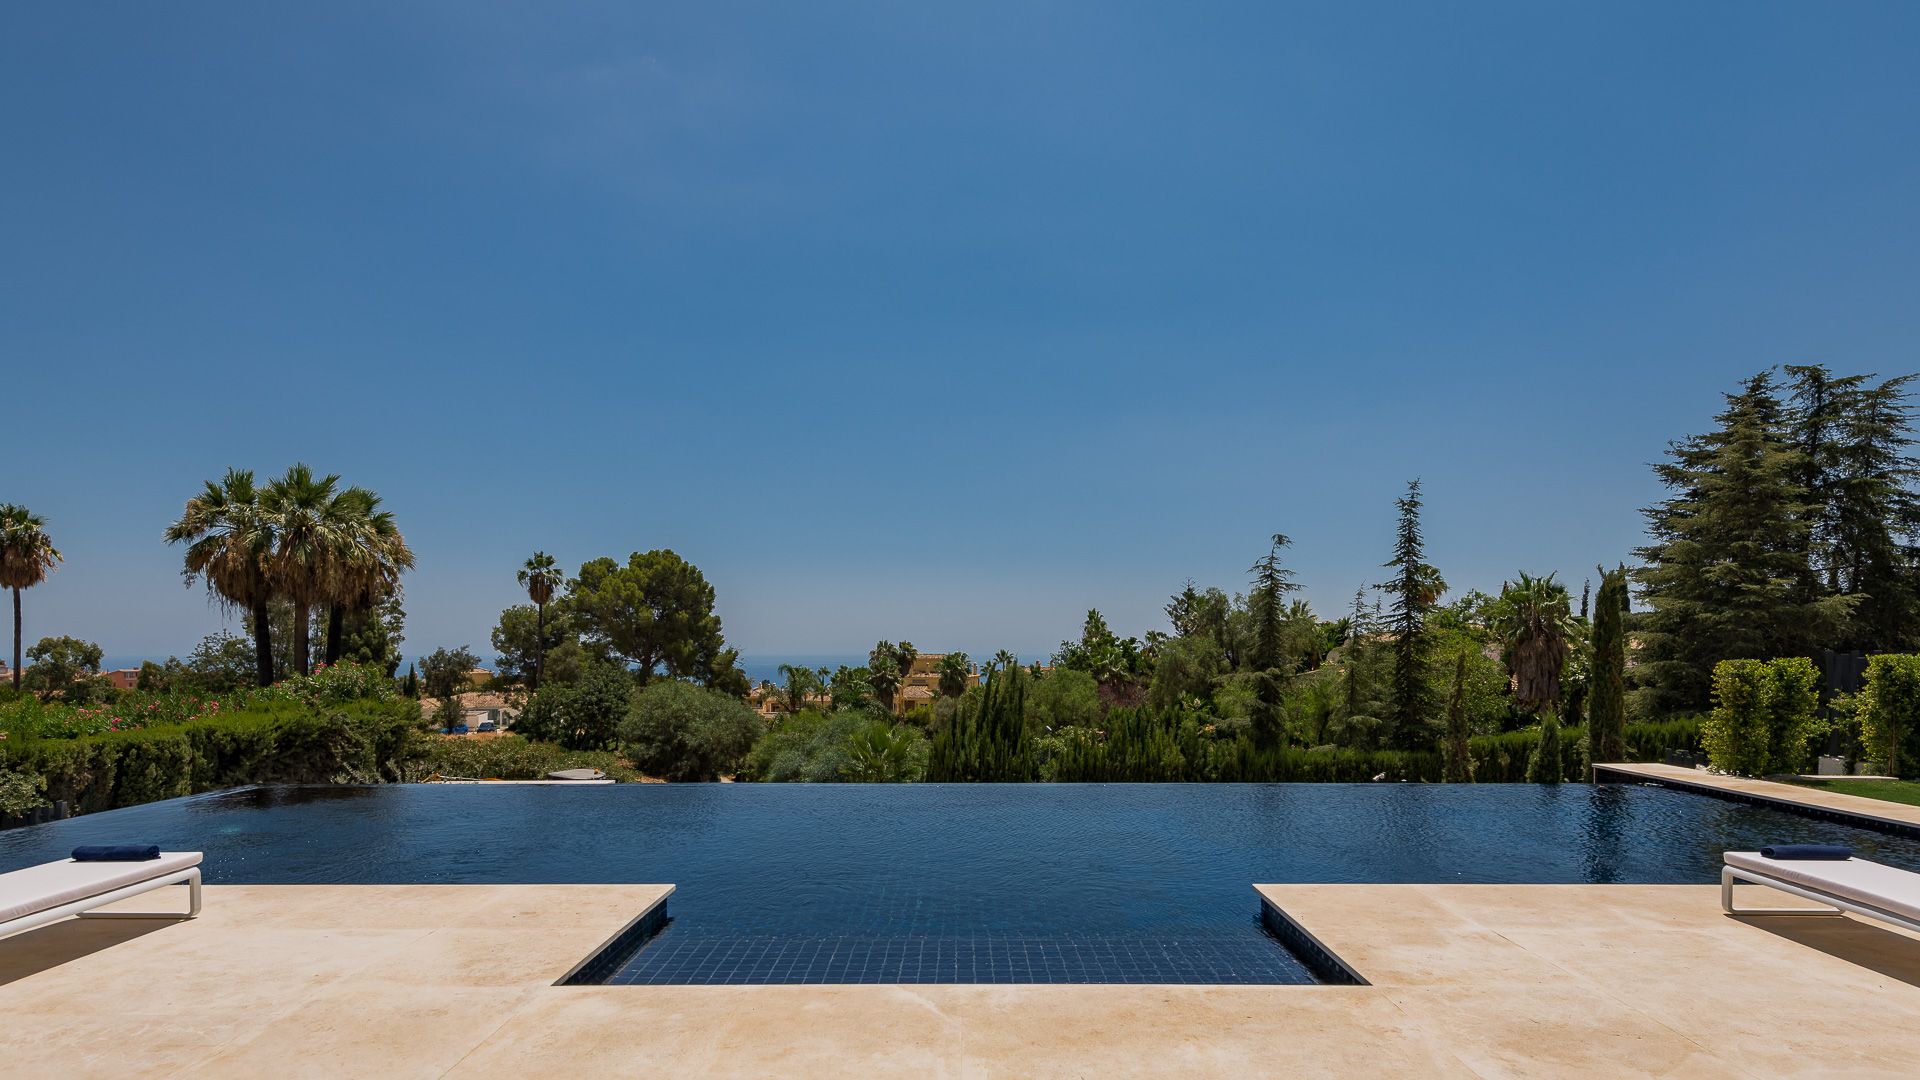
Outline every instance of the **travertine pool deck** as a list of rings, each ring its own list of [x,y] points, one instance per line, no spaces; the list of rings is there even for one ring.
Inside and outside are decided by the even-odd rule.
[[[1805,809],[1821,810],[1867,819],[1904,831],[1920,829],[1920,807],[1849,794],[1839,791],[1757,779],[1716,774],[1703,770],[1653,763],[1596,764],[1596,772],[1602,781],[1650,781],[1684,788],[1709,795],[1729,795]]]
[[[1371,986],[557,986],[552,983],[662,895],[665,886],[448,886],[208,886],[204,916],[188,923],[68,922],[0,941],[0,1072],[7,1076],[379,1077],[784,1076],[1119,1076],[1148,1075],[1512,1077],[1913,1076],[1920,1057],[1920,937],[1848,918],[1729,918],[1719,912],[1716,886],[1261,885],[1260,890],[1367,977]]]

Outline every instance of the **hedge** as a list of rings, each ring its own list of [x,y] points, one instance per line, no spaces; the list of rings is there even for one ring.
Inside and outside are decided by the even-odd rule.
[[[325,710],[290,702],[275,703],[181,725],[165,725],[69,738],[17,738],[0,741],[0,770],[43,777],[45,802],[66,801],[73,813],[95,812],[253,783],[319,784],[392,782],[409,778],[411,758],[419,751],[417,705],[410,701],[357,703]]]
[[[1819,672],[1804,656],[1769,660],[1744,659],[1720,661],[1713,669],[1712,681],[1715,706],[1703,725],[1702,736],[1711,765],[1722,772],[1751,776],[1803,772],[1813,739],[1824,731],[1817,715],[1819,700]]]

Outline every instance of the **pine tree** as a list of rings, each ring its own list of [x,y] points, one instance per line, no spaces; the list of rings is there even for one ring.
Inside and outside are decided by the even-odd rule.
[[[1624,762],[1627,754],[1624,735],[1625,719],[1625,681],[1626,637],[1624,625],[1628,603],[1626,572],[1623,566],[1611,572],[1603,571],[1593,623],[1591,689],[1587,709],[1591,761],[1601,763]]]
[[[1252,718],[1252,733],[1256,748],[1267,749],[1279,745],[1281,738],[1281,705],[1283,684],[1287,674],[1283,669],[1284,596],[1298,588],[1292,571],[1281,564],[1280,553],[1291,542],[1284,534],[1273,534],[1269,552],[1249,568],[1255,579],[1248,605],[1254,634],[1248,663],[1253,672],[1256,699]]]
[[[1473,770],[1470,748],[1470,735],[1466,704],[1468,655],[1464,649],[1457,656],[1447,714],[1447,733],[1442,766],[1444,783],[1471,783]]]
[[[1715,431],[1675,442],[1655,472],[1673,494],[1645,512],[1652,542],[1636,551],[1645,564],[1635,574],[1648,608],[1637,623],[1641,644],[1641,675],[1662,710],[1703,710],[1708,706],[1711,668],[1722,659],[1808,655],[1843,625],[1855,598],[1812,594],[1809,531],[1817,509],[1805,488],[1806,456],[1787,436],[1786,418],[1770,372],[1745,380],[1739,393],[1729,395]]]
[[[1911,374],[1871,385],[1869,376],[1834,377],[1822,366],[1787,368],[1794,381],[1794,435],[1809,463],[1803,471],[1815,511],[1809,532],[1812,569],[1824,593],[1859,596],[1846,632],[1831,644],[1873,652],[1909,650],[1920,644],[1920,595],[1915,582],[1916,540],[1920,530],[1920,501],[1911,489],[1920,472],[1908,450],[1912,443],[1912,407],[1906,402]]]
[[[1390,742],[1396,750],[1432,749],[1432,712],[1427,680],[1428,640],[1425,620],[1441,589],[1436,572],[1423,561],[1424,547],[1420,523],[1422,504],[1419,479],[1410,482],[1405,495],[1396,500],[1399,518],[1393,557],[1385,566],[1395,571],[1394,577],[1379,587],[1393,598],[1388,625],[1395,639],[1389,706]]]

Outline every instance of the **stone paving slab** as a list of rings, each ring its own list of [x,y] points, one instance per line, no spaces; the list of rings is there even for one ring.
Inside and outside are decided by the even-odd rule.
[[[1920,1054],[1920,936],[1848,918],[1729,918],[1718,910],[1717,886],[1268,885],[1257,888],[1373,982],[1371,986],[555,986],[552,982],[670,890],[667,886],[208,886],[204,917],[187,923],[66,922],[0,941],[0,1074],[11,1077],[311,1077],[776,1076],[1051,1076],[1526,1077],[1911,1076]]]
[[[1715,774],[1703,770],[1653,763],[1620,763],[1594,766],[1603,780],[1643,780],[1684,787],[1708,793],[1721,792],[1786,805],[1830,811],[1892,824],[1906,829],[1920,828],[1920,807],[1850,794],[1830,789],[1811,788],[1779,782]]]

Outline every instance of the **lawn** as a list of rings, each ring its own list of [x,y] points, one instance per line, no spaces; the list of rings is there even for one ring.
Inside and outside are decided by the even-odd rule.
[[[1920,806],[1920,782],[1896,780],[1794,780],[1799,785],[1897,803]]]

